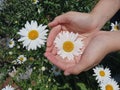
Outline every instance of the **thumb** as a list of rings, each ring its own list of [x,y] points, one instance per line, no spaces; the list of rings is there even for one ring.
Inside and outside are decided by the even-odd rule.
[[[86,69],[86,65],[81,63],[79,63],[74,66],[69,68],[64,71],[64,75],[68,76],[68,75],[72,74],[77,75]]]
[[[59,26],[54,27],[49,33],[47,40],[47,45],[48,47],[52,45],[54,40],[59,32],[61,31],[61,25],[57,25]]]

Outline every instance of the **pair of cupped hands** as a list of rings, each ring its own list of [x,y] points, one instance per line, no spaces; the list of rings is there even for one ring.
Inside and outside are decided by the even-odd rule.
[[[101,25],[95,23],[94,17],[90,14],[86,13],[74,12],[68,12],[66,13],[56,17],[53,21],[48,24],[48,25],[51,29],[51,30],[48,36],[47,42],[47,46],[45,54],[44,54],[47,59],[52,63],[62,70],[64,71],[64,75],[66,75],[75,74],[75,75],[79,74],[84,71],[86,71],[100,63],[101,61],[106,55],[107,54],[112,51],[109,47],[110,46],[108,41],[110,38],[109,32],[100,30],[102,26],[99,26]],[[68,31],[76,33],[78,33],[87,38],[84,38],[84,45],[85,47],[83,51],[83,54],[76,57],[75,56],[75,61],[79,61],[77,62],[66,62],[66,60],[62,60],[62,58],[55,52],[57,52],[55,47],[54,45],[54,41],[56,37],[61,31]]]

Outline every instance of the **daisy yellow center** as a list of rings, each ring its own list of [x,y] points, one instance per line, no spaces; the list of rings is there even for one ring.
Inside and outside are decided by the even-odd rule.
[[[11,41],[8,43],[11,45],[14,43]]]
[[[69,41],[67,41],[63,43],[63,50],[67,52],[71,52],[74,48],[74,46],[73,42]]]
[[[108,84],[107,86],[106,84],[105,90],[114,90],[112,85]]]
[[[20,57],[19,60],[22,61],[25,59],[22,57]]]
[[[99,72],[100,76],[103,76],[101,77],[105,76],[105,72],[104,71],[101,71]]]
[[[37,0],[33,0],[33,2],[37,2]]]
[[[118,25],[115,25],[114,28],[115,30],[119,30],[119,29]]]
[[[34,40],[37,38],[38,38],[39,34],[38,31],[34,30],[31,30],[28,34],[29,39]]]

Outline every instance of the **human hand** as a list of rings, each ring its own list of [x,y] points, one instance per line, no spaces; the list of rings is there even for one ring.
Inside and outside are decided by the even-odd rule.
[[[90,37],[84,40],[86,44],[85,43],[85,48],[88,42],[89,40],[90,42],[91,36],[92,36],[98,31],[96,27],[96,25],[94,25],[94,21],[92,15],[85,13],[73,12],[69,12],[67,13],[66,13],[55,18],[56,19],[51,22],[52,23],[47,24],[50,25],[48,26],[52,28],[49,34],[47,41],[46,53],[45,55],[49,60],[53,60],[51,62],[56,65],[60,68],[64,70],[68,67],[70,67],[76,64],[76,62],[65,62],[68,60],[62,60],[62,58],[55,54],[56,52],[57,51],[53,49],[56,49],[54,48],[54,44],[53,42],[58,34],[59,33],[62,31],[67,31],[81,34],[84,37],[88,37],[88,36]],[[81,57],[81,54],[80,56],[75,58],[78,58],[73,61],[79,61]],[[63,66],[58,66],[61,64]]]
[[[53,21],[48,24],[48,26],[52,28],[58,25],[61,25],[62,27],[63,28],[70,31],[72,30],[72,32],[87,33],[91,32],[97,29],[98,30],[101,28],[97,28],[97,24],[95,20],[94,15],[93,15],[90,13],[83,13],[71,11],[69,12],[68,12],[56,17]]]
[[[120,38],[119,39],[120,32],[112,32],[100,31],[97,33],[96,34],[89,43],[84,52],[82,55],[81,60],[79,61],[80,62],[71,67],[65,69],[64,72],[65,75],[76,74],[76,75],[82,73],[80,72],[86,71],[90,69],[100,63],[103,58],[109,53],[115,51],[120,50],[119,42],[118,42]]]
[[[45,55],[48,59],[50,61],[57,66],[63,70],[64,70],[69,67],[73,66],[79,62],[81,57],[82,52],[84,52],[84,50],[87,45],[88,41],[90,38],[84,37],[82,35],[69,33],[66,32],[67,33],[63,32],[59,32],[61,33],[56,37],[60,37],[56,39],[55,40],[54,44],[56,41],[57,46],[56,48],[56,45],[53,45],[51,50],[50,51],[46,51]],[[68,41],[71,40],[69,41],[73,40],[74,45],[75,44],[74,47],[77,47],[73,49],[71,53],[71,51],[69,52],[65,51],[68,49],[68,45],[65,50],[65,48],[61,47],[61,44],[64,43],[67,41],[64,42],[63,38],[64,39]],[[73,38],[69,39],[71,38],[69,37],[73,37],[75,35],[76,35],[74,39],[77,41],[74,42]],[[63,40],[63,42],[61,41],[60,40],[60,39]],[[66,55],[68,54],[71,56]],[[70,36],[68,34],[72,35]],[[78,44],[76,43],[79,42]],[[60,48],[60,52],[59,50]],[[78,54],[79,52],[79,56]],[[60,36],[61,35],[63,36]],[[69,48],[70,50],[70,47]],[[78,50],[80,51],[77,51]]]
[[[84,71],[88,70],[96,65],[101,62],[101,61],[105,55],[113,51],[114,51],[118,50],[119,46],[119,43],[118,45],[114,43],[118,43],[120,32],[119,33],[117,32],[112,32],[100,31],[98,32],[93,35],[89,36],[89,38],[86,38],[85,42],[87,42],[85,47],[87,48],[85,49],[83,55],[82,53],[82,57],[80,56],[75,59],[78,60],[79,58],[79,62],[75,63],[72,63],[64,62],[64,60],[61,60],[63,59],[59,57],[61,56],[55,55],[56,54],[50,52],[46,52],[46,57],[54,64],[63,70],[64,70],[64,74],[66,75],[73,74],[78,74]],[[115,44],[116,46],[113,45]],[[118,37],[118,41],[117,39]]]
[[[58,51],[54,44],[50,47],[46,47],[50,49],[48,50],[46,50],[45,55],[48,59],[50,61],[58,67],[63,70],[65,70],[67,68],[71,67],[75,65],[79,62],[81,58],[81,53],[79,56],[75,56],[74,60],[68,60],[67,58],[63,59],[62,57],[57,54],[57,50]],[[84,52],[84,50],[86,47],[88,43],[95,34],[93,33],[94,34],[90,34],[88,38],[88,36],[85,37],[81,34],[79,34],[78,38],[84,38],[82,40],[84,45],[81,51]],[[56,26],[56,27],[58,30],[61,29],[60,26]]]
[[[48,26],[52,28],[49,34],[47,41],[47,47],[46,51],[48,51],[51,49],[48,47],[51,47],[55,38],[60,31],[61,33],[61,30],[64,30],[76,33],[82,34],[84,36],[89,36],[90,34],[95,32],[99,30],[96,23],[95,24],[95,20],[93,16],[94,15],[92,15],[89,13],[72,12],[71,12],[68,12],[55,18],[53,21],[48,24]]]

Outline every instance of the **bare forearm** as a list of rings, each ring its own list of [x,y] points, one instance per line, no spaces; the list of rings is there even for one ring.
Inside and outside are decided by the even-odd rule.
[[[120,9],[120,0],[100,0],[91,12],[91,13],[93,16],[95,21],[93,22],[95,23],[98,24],[96,25],[98,29],[102,28],[105,23]]]

